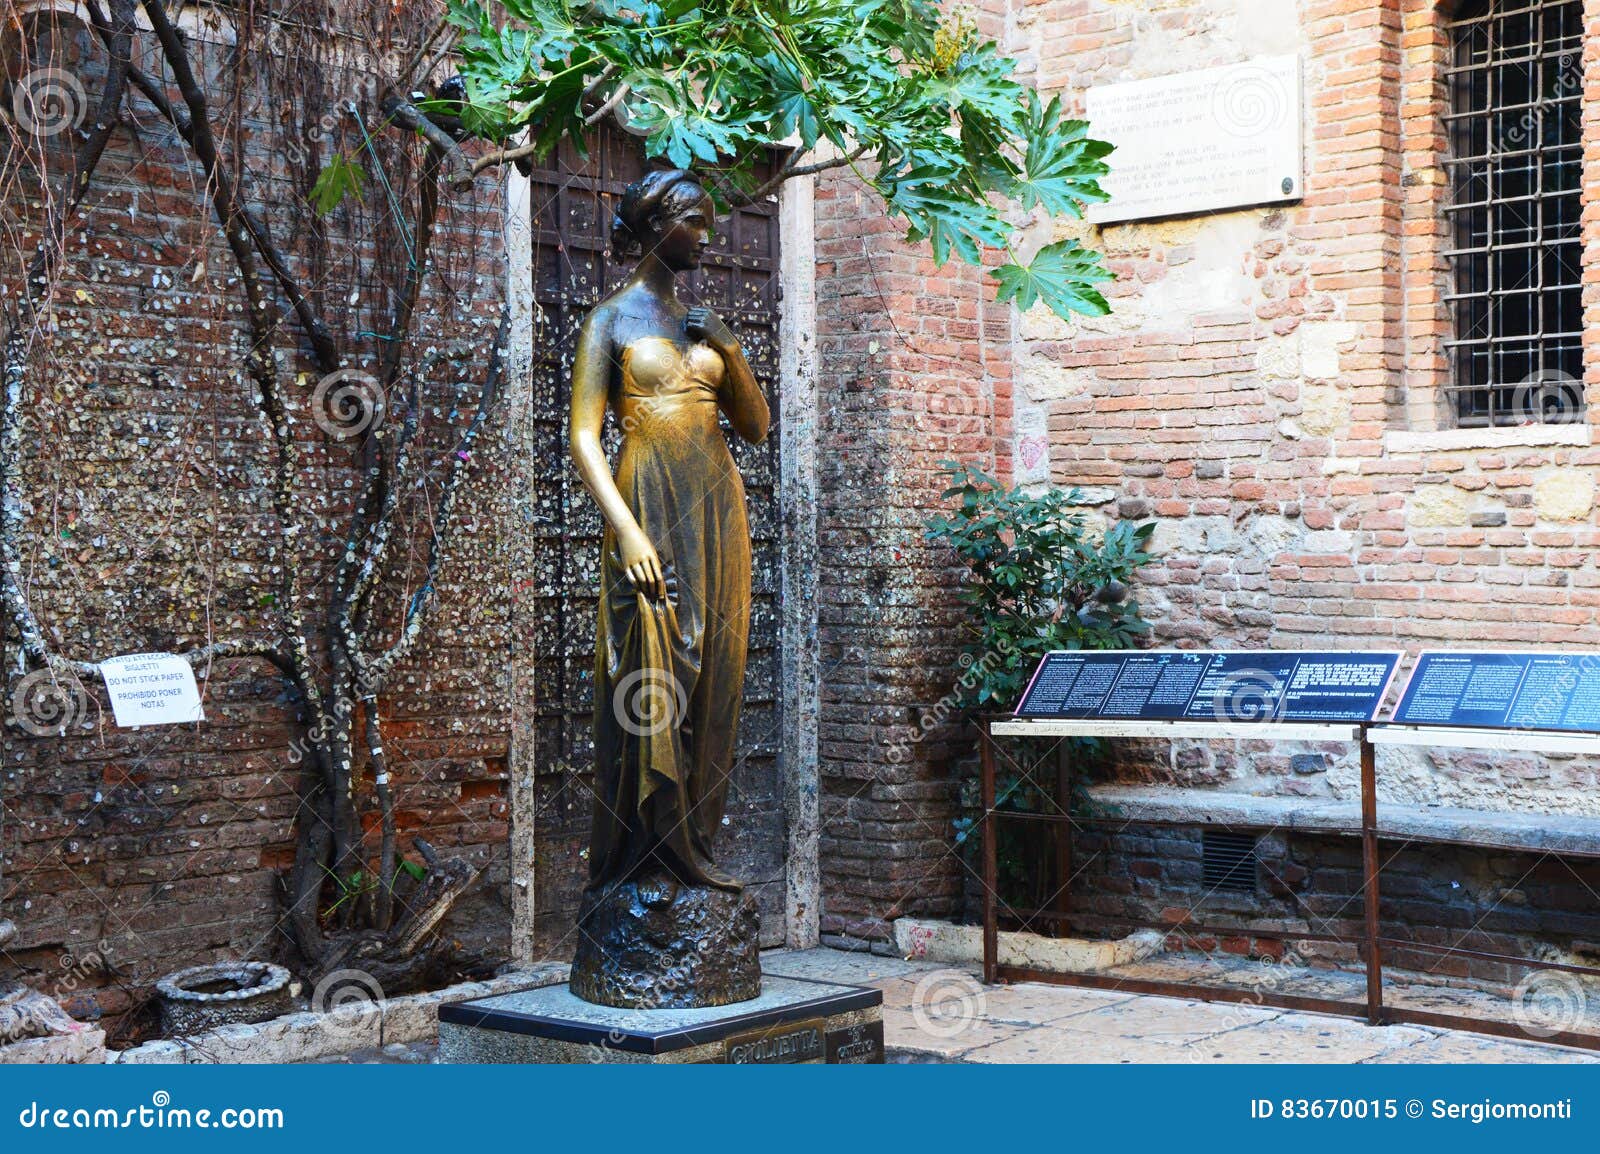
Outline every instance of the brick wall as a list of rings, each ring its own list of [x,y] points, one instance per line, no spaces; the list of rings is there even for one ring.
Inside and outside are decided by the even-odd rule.
[[[1074,838],[1078,870],[1071,891],[1074,930],[1122,936],[1134,925],[1208,927],[1174,930],[1167,938],[1168,949],[1278,959],[1289,949],[1313,965],[1359,969],[1363,917],[1361,848],[1359,839],[1272,832],[1258,838],[1252,892],[1230,892],[1202,881],[1203,841],[1198,830],[1134,825],[1083,831]],[[1564,863],[1543,855],[1384,842],[1379,904],[1383,937],[1449,949],[1595,965],[1600,959],[1600,912],[1593,901],[1600,866],[1591,861]],[[1441,979],[1466,979],[1502,988],[1517,985],[1528,968],[1461,953],[1443,954],[1394,946],[1383,950],[1384,966]],[[1295,938],[1296,931],[1340,939],[1324,941]],[[1209,927],[1239,929],[1236,933],[1214,933]]]
[[[1000,27],[1026,78],[1080,106],[1084,87],[1233,63],[1258,55],[1297,53],[1303,62],[1306,195],[1297,203],[1095,228],[1070,222],[1053,228],[1106,253],[1117,276],[1110,318],[1062,322],[1040,307],[1017,319],[1010,343],[984,345],[967,370],[995,381],[995,443],[960,447],[969,456],[1015,462],[1017,478],[1083,488],[1101,516],[1155,519],[1158,557],[1140,594],[1161,644],[1255,647],[1593,646],[1600,643],[1600,512],[1594,497],[1600,462],[1588,425],[1453,431],[1440,398],[1448,320],[1440,206],[1448,192],[1441,121],[1445,36],[1434,0],[1013,0]],[[1386,804],[1439,804],[1600,816],[1595,765],[1582,759],[1387,748],[1379,754],[1379,791]],[[1143,780],[1354,800],[1358,769],[1351,751],[1250,744],[1119,743],[1116,774]],[[833,307],[824,332],[824,380],[855,383],[882,406],[883,424],[916,405],[897,400],[898,373],[922,371],[883,336],[882,310]],[[859,826],[842,822],[823,851],[834,927],[866,930],[902,909],[876,880]],[[1585,2],[1585,318],[1597,320],[1600,261],[1600,1]],[[888,242],[835,180],[820,244],[819,290],[833,303],[861,296],[861,244]],[[826,787],[873,789],[869,742],[890,740],[905,714],[884,709],[877,730],[839,728],[823,755]],[[983,307],[981,287],[965,272],[918,286],[912,277],[895,282],[889,313],[904,326],[934,307]],[[946,658],[947,603],[936,589],[959,578],[932,559],[879,579],[898,593],[905,581],[924,589],[922,652],[933,663]],[[888,693],[841,666],[824,683],[832,718],[868,721]],[[947,674],[896,683],[895,702],[929,707],[954,680]],[[874,595],[869,562],[859,581],[833,560],[826,609],[837,615],[849,589]],[[830,480],[824,526],[843,547],[839,519],[860,509],[841,480]],[[880,630],[829,626],[836,659]],[[869,466],[858,451],[834,465],[838,479],[889,460],[877,441]],[[1596,408],[1600,345],[1585,349],[1590,412]],[[901,520],[890,512],[870,546],[888,554]],[[948,452],[929,444],[896,461],[906,471]],[[944,781],[932,754],[899,771]],[[912,258],[882,250],[879,274],[907,268]],[[861,664],[887,678],[896,649]],[[991,308],[981,315],[997,334],[1007,327]],[[955,734],[939,755],[966,756]],[[872,362],[857,337],[885,350]],[[999,397],[1016,381],[1009,412]]]
[[[1012,314],[996,305],[982,272],[954,261],[937,270],[924,247],[908,248],[900,239],[905,229],[884,219],[880,203],[845,169],[820,176],[815,196],[818,357],[818,608],[821,676],[819,732],[822,909],[820,928],[824,943],[853,946],[890,938],[889,922],[902,915],[953,917],[960,912],[964,860],[952,842],[952,823],[960,811],[957,760],[969,747],[951,725],[923,726],[922,719],[951,688],[951,671],[965,639],[952,596],[959,573],[923,540],[923,522],[942,506],[940,460],[978,461],[1003,475],[1010,472]],[[976,13],[983,35],[1002,36],[1007,16],[1003,4],[987,3]]]
[[[181,651],[215,639],[272,632],[280,550],[269,495],[271,451],[242,378],[242,296],[189,151],[153,114],[117,132],[70,243],[45,342],[35,347],[24,436],[25,580],[52,644],[75,661],[149,650]],[[164,971],[221,957],[274,957],[285,946],[277,884],[291,862],[298,723],[279,679],[259,661],[220,661],[202,683],[207,721],[135,732],[115,728],[100,686],[90,683],[66,738],[32,736],[5,719],[1,908],[21,931],[3,961],[48,989],[63,977],[63,955],[105,958],[71,984],[101,993],[75,1009],[116,1011]],[[467,951],[494,961],[508,953],[507,828],[506,566],[512,487],[508,469],[481,463],[461,502],[462,527],[442,578],[437,612],[383,704],[402,852],[417,834],[484,871],[449,923]],[[246,99],[247,169],[255,200],[341,335],[386,330],[401,245],[379,195],[333,213],[319,242],[306,222],[304,173],[285,158],[289,146],[328,150],[326,108],[303,108],[270,89]],[[426,394],[430,420],[443,425],[481,377],[502,298],[501,208],[493,191],[448,195],[415,345],[440,355]],[[284,344],[300,382],[291,390],[304,465],[299,506],[310,524],[302,556],[312,615],[325,603],[325,586],[356,477],[355,441],[333,441],[311,420],[307,401],[319,373],[290,337]],[[7,202],[6,284],[17,284],[16,254],[38,222],[38,204],[20,178]],[[377,145],[409,217],[415,209],[393,138]],[[352,342],[358,366],[370,368],[381,345],[374,335]],[[432,466],[447,458],[448,439],[431,438]]]

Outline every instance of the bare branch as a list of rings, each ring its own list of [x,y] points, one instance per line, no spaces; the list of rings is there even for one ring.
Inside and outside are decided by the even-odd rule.
[[[271,239],[264,220],[251,208],[235,198],[235,209],[266,264],[288,299],[308,338],[321,372],[330,373],[339,368],[341,360],[336,342],[319,312],[290,269],[287,259]],[[160,83],[136,66],[129,66],[128,79],[191,147],[195,146],[193,117],[171,102]],[[97,21],[96,26],[103,39],[108,34]]]
[[[867,154],[869,147],[864,145],[848,154],[802,165],[798,163],[804,151],[796,149],[774,175],[747,195],[735,189],[729,191],[730,203],[737,207],[753,204],[773,191],[786,181],[799,176],[810,175],[853,164]]]
[[[194,74],[182,36],[168,18],[162,0],[141,0],[188,111],[189,130],[185,135],[206,175],[214,210],[226,242],[236,262],[247,301],[247,320],[253,340],[246,356],[247,371],[258,390],[257,404],[277,451],[273,500],[286,542],[291,545],[298,530],[294,484],[298,459],[289,416],[280,387],[281,364],[273,340],[279,318],[267,298],[244,216],[239,209],[238,187],[224,171],[209,121],[206,98]],[[287,650],[296,683],[316,724],[322,720],[322,695],[313,675],[298,587],[298,568],[286,549],[279,594],[286,627]]]
[[[612,113],[631,90],[631,85],[627,82],[622,82],[605,102],[592,113],[585,118],[585,125],[591,127],[599,123]]]

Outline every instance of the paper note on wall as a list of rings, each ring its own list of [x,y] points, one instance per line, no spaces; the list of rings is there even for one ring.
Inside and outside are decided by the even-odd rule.
[[[116,724],[120,727],[129,727],[202,721],[203,711],[193,669],[184,658],[172,654],[146,653],[115,657],[101,663],[100,670],[108,690]]]

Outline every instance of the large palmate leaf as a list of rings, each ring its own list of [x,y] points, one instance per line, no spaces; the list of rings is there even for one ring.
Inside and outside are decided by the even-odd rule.
[[[1040,301],[1064,319],[1075,312],[1100,317],[1110,312],[1110,307],[1103,295],[1091,286],[1110,279],[1110,274],[1101,266],[1099,254],[1082,248],[1076,240],[1068,239],[1044,246],[1026,266],[1012,262],[993,270],[992,274],[999,283],[998,301],[1015,300],[1018,308],[1025,311]]]
[[[582,149],[586,115],[609,96],[628,130],[643,137],[646,155],[712,172],[714,196],[756,190],[754,159],[772,147],[800,149],[795,164],[845,157],[876,162],[862,171],[890,216],[903,220],[913,242],[927,241],[936,261],[984,262],[986,249],[1008,250],[1021,215],[1005,211],[1004,197],[1024,210],[1072,216],[1105,196],[1099,185],[1110,146],[1091,139],[1083,122],[1063,117],[1060,98],[1045,102],[1013,77],[1014,63],[963,16],[948,16],[928,0],[448,0],[448,19],[463,33],[458,58],[468,100],[460,121],[474,135],[501,142],[524,130],[545,154],[565,139]],[[1074,246],[1052,245],[1025,266],[1012,262],[997,271],[1003,299],[1045,304],[1063,316],[1106,311],[1096,284],[1108,278],[1096,254]]]
[[[1013,194],[1027,210],[1040,203],[1052,215],[1081,216],[1081,205],[1107,199],[1097,180],[1110,170],[1103,158],[1112,152],[1112,145],[1087,138],[1087,122],[1061,119],[1059,97],[1053,98],[1043,108],[1037,96],[1030,93],[1027,142],[1023,172],[1014,183]]]

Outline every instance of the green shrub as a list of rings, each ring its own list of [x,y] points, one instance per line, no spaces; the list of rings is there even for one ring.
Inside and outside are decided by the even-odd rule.
[[[1013,710],[1043,654],[1058,650],[1133,648],[1151,630],[1128,591],[1136,572],[1153,558],[1146,549],[1155,524],[1120,521],[1098,534],[1088,529],[1077,490],[1005,488],[974,465],[940,462],[951,483],[941,496],[957,500],[953,512],[928,520],[926,539],[949,545],[970,572],[959,598],[969,611],[971,636],[962,652],[958,703],[968,711],[995,712]],[[1065,880],[1058,877],[1053,828],[1041,822],[1000,821],[996,826],[1000,900],[1016,910],[1049,906]],[[1075,802],[1060,789],[1057,765],[1062,740],[1008,738],[996,766],[996,808],[1024,812],[1070,812]],[[1069,770],[1099,751],[1096,739],[1065,739]],[[956,844],[970,848],[977,818],[968,816],[955,821]],[[968,814],[976,811],[975,781],[964,782]]]
[[[1155,523],[1116,522],[1100,535],[1087,530],[1078,490],[1005,488],[974,465],[940,462],[951,483],[941,496],[958,499],[954,511],[928,520],[926,538],[949,545],[970,571],[959,598],[969,608],[972,636],[963,651],[963,706],[984,711],[1013,709],[1041,656],[1055,650],[1133,648],[1150,629],[1127,590],[1137,570],[1153,558],[1146,550]]]

